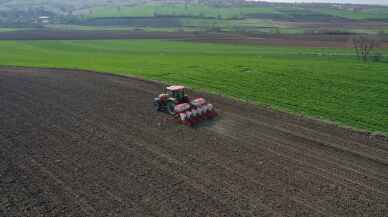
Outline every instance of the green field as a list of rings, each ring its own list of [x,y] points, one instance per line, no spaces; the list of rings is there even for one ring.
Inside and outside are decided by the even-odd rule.
[[[324,14],[334,16],[351,19],[356,20],[377,19],[388,19],[388,11],[387,7],[371,7],[371,8],[360,11],[340,10],[341,9],[329,8],[321,8],[314,10],[315,12]]]
[[[0,33],[3,32],[11,32],[18,31],[29,30],[31,29],[25,28],[0,28]]]
[[[250,101],[280,109],[338,122],[345,125],[375,131],[388,132],[388,63],[362,63],[355,59],[352,50],[344,49],[319,49],[232,45],[208,44],[151,40],[120,40],[114,41],[105,40],[101,41],[0,41],[0,65],[7,65],[73,68],[88,69],[125,75],[132,75],[174,83],[180,83],[196,89],[205,90]]]

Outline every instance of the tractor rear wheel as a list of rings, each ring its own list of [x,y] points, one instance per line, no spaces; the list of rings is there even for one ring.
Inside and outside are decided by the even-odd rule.
[[[176,104],[174,102],[170,101],[168,102],[166,108],[167,106],[167,111],[170,115],[174,115],[176,114],[175,112],[175,108]]]
[[[160,111],[161,109],[160,103],[158,101],[154,101],[153,105],[154,103],[154,107],[156,111]]]

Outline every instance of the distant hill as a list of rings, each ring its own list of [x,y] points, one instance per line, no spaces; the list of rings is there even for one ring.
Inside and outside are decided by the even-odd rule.
[[[388,0],[262,0],[264,1],[273,2],[277,2],[300,3],[329,3],[348,4],[359,4],[378,5],[388,5]],[[254,0],[253,0],[251,1],[256,1]]]
[[[63,24],[97,26],[125,26],[137,28],[154,27],[174,27],[178,28],[191,27],[197,27],[216,30],[223,29],[241,29],[238,31],[254,30],[258,28],[276,32],[278,27],[284,27],[284,25],[274,25],[273,22],[310,22],[333,23],[369,21],[381,21],[388,22],[388,7],[378,6],[356,5],[322,4],[314,4],[308,3],[304,4],[284,3],[250,2],[243,0],[73,0],[69,1],[59,0],[0,0],[0,27],[10,27],[41,26],[37,19],[41,16],[49,16],[51,24]]]

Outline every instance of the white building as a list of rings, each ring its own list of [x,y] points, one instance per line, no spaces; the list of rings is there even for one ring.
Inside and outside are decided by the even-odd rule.
[[[39,23],[46,24],[50,23],[50,17],[46,16],[40,16],[38,20],[39,20]]]

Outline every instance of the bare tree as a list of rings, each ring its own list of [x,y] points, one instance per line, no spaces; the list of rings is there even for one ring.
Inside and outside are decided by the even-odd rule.
[[[353,46],[358,57],[359,58],[365,62],[368,61],[368,60],[372,53],[372,51],[380,46],[380,39],[377,37],[370,36],[364,35],[359,35],[361,36],[356,36],[352,38]]]

